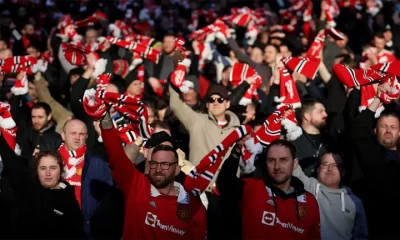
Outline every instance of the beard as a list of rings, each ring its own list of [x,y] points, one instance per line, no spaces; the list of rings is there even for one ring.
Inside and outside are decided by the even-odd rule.
[[[172,182],[174,182],[175,178],[174,174],[172,174],[168,176],[164,174],[160,173],[155,173],[153,174],[149,174],[148,177],[152,185],[158,189],[161,189],[166,187]],[[158,180],[157,176],[161,176],[160,180],[159,178]]]
[[[272,174],[270,178],[271,178],[273,184],[276,185],[280,185],[286,183],[288,181],[290,181],[291,175],[281,174],[283,175],[277,176],[273,174]]]
[[[326,119],[324,119],[319,121],[313,120],[311,122],[312,126],[314,126],[316,128],[320,130],[324,128],[326,124]]]

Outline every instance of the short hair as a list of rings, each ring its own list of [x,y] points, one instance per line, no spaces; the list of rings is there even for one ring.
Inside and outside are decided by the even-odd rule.
[[[176,162],[179,158],[177,153],[174,147],[167,145],[160,144],[155,147],[154,148],[152,154],[153,155],[157,152],[162,151],[173,152],[174,154],[174,155]],[[152,159],[152,156],[151,157]]]
[[[279,52],[280,54],[280,49],[278,45],[269,43],[269,44],[266,45],[265,48],[269,46],[271,46],[275,48],[278,54]]]
[[[41,151],[36,155],[34,159],[35,167],[35,175],[37,175],[37,169],[39,166],[41,159],[48,156],[55,158],[60,168],[61,173],[60,182],[62,179],[62,174],[64,170],[64,164],[60,154],[59,151],[55,150],[45,150]]]
[[[158,127],[159,128],[170,130],[171,130],[171,128],[169,124],[167,122],[159,120],[154,120],[154,121],[151,125],[152,128],[154,129]]]
[[[400,120],[399,115],[394,112],[390,111],[383,111],[378,118],[376,122],[377,123],[384,117],[393,117],[399,120],[400,123]]]
[[[292,157],[293,161],[296,157],[296,149],[295,145],[291,142],[287,140],[283,139],[278,139],[271,142],[267,149],[267,155],[270,148],[274,146],[282,146],[288,148]]]
[[[163,40],[165,37],[171,37],[175,38],[176,36],[172,33],[167,33],[163,36]]]
[[[300,117],[303,118],[304,114],[314,110],[316,104],[323,104],[320,100],[316,99],[307,99],[302,102],[302,105],[300,111]]]
[[[52,111],[50,105],[44,102],[39,102],[35,103],[32,107],[32,111],[34,109],[43,109],[45,112],[47,117],[48,116],[50,115]]]
[[[384,35],[383,32],[378,32],[374,34],[374,37],[384,39]]]

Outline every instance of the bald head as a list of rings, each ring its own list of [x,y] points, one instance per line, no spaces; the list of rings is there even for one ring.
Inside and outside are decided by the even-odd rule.
[[[62,134],[62,138],[66,146],[70,151],[74,151],[80,148],[86,144],[87,134],[87,128],[84,122],[81,121],[76,119],[71,119],[73,120],[68,120],[64,125],[64,126]]]

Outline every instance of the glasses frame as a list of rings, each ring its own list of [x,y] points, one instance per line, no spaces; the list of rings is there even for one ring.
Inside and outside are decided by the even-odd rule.
[[[339,165],[335,163],[328,164],[326,163],[321,163],[320,166],[320,168],[324,169],[328,169],[330,168],[334,170],[338,170],[340,166],[341,165]]]
[[[215,103],[216,101],[220,104],[222,104],[225,100],[226,99],[222,97],[218,98],[213,97],[209,97],[207,100],[208,103]]]
[[[152,169],[157,169],[159,164],[162,170],[169,170],[171,166],[176,164],[179,162],[177,161],[171,163],[167,162],[159,162],[150,160],[148,163],[149,163],[149,168]],[[153,167],[152,165],[153,163]]]

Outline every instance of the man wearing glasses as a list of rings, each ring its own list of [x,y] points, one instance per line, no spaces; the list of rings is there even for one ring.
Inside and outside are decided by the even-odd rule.
[[[297,177],[303,182],[305,190],[311,193],[316,197],[319,207],[320,214],[321,234],[322,239],[367,239],[368,235],[367,220],[363,205],[360,199],[352,193],[350,189],[339,184],[344,173],[343,166],[343,161],[340,155],[332,152],[327,152],[321,157],[317,163],[317,179],[307,177],[302,170],[298,163],[298,159],[295,160],[295,168],[293,172],[293,176]]]
[[[175,177],[179,174],[180,170],[178,163],[178,155],[174,147],[162,144],[155,146],[148,160],[149,166],[149,173],[145,175],[139,172],[126,155],[121,144],[117,131],[113,126],[111,118],[107,115],[101,122],[102,134],[104,145],[109,155],[109,165],[112,171],[113,179],[124,194],[125,202],[125,219],[124,224],[123,239],[206,239],[206,212],[204,207],[201,202],[188,194],[180,183],[175,182]]]
[[[175,115],[188,131],[190,136],[189,149],[190,149],[189,160],[191,162],[196,166],[205,155],[207,154],[236,128],[240,125],[240,121],[234,113],[228,110],[230,106],[229,95],[227,90],[224,86],[215,84],[210,86],[205,96],[204,100],[206,101],[207,113],[200,113],[193,110],[181,100],[177,91],[180,91],[171,85],[169,89],[170,95],[170,107]],[[211,192],[216,176],[206,190]]]

